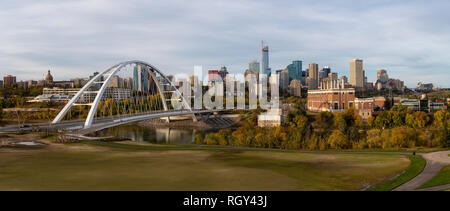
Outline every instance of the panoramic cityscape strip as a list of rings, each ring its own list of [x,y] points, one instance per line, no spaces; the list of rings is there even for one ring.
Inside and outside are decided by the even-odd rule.
[[[7,191],[139,191],[100,193],[114,201],[114,206],[120,202],[144,203],[167,209],[199,208],[216,209],[242,208],[281,209],[285,205],[290,209],[313,199],[324,201],[324,194],[303,191],[329,191],[326,201],[335,209],[342,205],[348,208],[348,199],[359,200],[340,191],[437,191],[446,198],[450,187],[450,89],[448,69],[448,15],[449,1],[439,0],[433,2],[405,1],[257,1],[198,0],[194,1],[123,1],[95,0],[59,1],[49,0],[44,2],[24,1],[5,1],[0,8],[0,26],[6,29],[0,35],[0,132],[0,193],[16,198],[32,200],[39,197],[19,197]],[[40,201],[70,200],[66,193],[57,193],[58,197],[46,196],[47,192],[39,192]],[[84,201],[99,199],[77,192]],[[356,193],[364,201],[371,197]]]

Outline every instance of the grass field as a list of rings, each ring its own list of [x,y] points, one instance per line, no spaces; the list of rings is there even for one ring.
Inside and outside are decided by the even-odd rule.
[[[65,145],[49,150],[45,148],[30,150],[15,149],[11,151],[6,150],[0,151],[0,190],[360,190],[383,182],[405,170],[409,165],[410,161],[403,155],[374,154],[308,153],[234,150],[146,150],[124,149],[96,146],[85,144]]]
[[[450,183],[450,166],[445,166],[447,167],[443,167],[438,174],[437,174],[431,179],[416,189],[421,189],[431,187],[448,184]]]

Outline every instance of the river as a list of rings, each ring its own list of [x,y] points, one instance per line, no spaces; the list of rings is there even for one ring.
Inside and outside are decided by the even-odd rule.
[[[197,129],[177,128],[172,128],[159,126],[155,127],[142,126],[134,124],[129,125],[123,125],[98,131],[93,135],[98,136],[109,137],[111,136],[123,138],[127,138],[133,141],[140,142],[145,142],[157,144],[189,144],[195,140],[195,132],[201,132],[205,134],[213,132],[217,132],[217,130],[201,130]]]

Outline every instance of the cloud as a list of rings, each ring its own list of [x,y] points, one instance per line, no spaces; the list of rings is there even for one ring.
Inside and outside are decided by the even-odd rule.
[[[229,1],[221,0],[213,1],[199,0],[187,1],[126,1],[86,0],[58,1],[54,0],[40,1],[5,1],[0,9],[0,27],[4,30],[0,34],[0,69],[2,74],[16,74],[19,80],[38,79],[50,68],[56,80],[87,76],[93,72],[103,70],[121,61],[137,59],[149,62],[168,73],[192,72],[194,65],[203,65],[207,68],[216,68],[225,64],[231,72],[243,72],[251,60],[260,58],[260,40],[266,40],[270,49],[270,65],[274,70],[283,68],[293,60],[304,60],[304,68],[310,63],[315,62],[321,66],[329,65],[341,75],[348,75],[348,62],[353,58],[362,58],[370,82],[374,80],[378,69],[387,69],[390,76],[404,80],[409,87],[420,81],[434,83],[441,86],[450,87],[448,72],[450,68],[450,58],[447,52],[450,46],[450,29],[448,21],[450,16],[446,11],[450,8],[450,2],[441,0],[431,2],[398,0],[356,1],[349,0],[339,1]]]

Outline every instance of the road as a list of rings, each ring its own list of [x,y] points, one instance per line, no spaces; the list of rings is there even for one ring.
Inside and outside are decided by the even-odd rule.
[[[394,191],[412,191],[429,180],[434,176],[445,166],[450,165],[450,156],[449,158],[450,151],[442,151],[438,152],[434,152],[430,153],[422,154],[423,157],[426,161],[426,165],[424,169],[421,173],[411,180],[394,189]],[[450,183],[449,185],[445,185],[438,187],[427,188],[419,191],[436,190],[440,190],[450,188]]]

